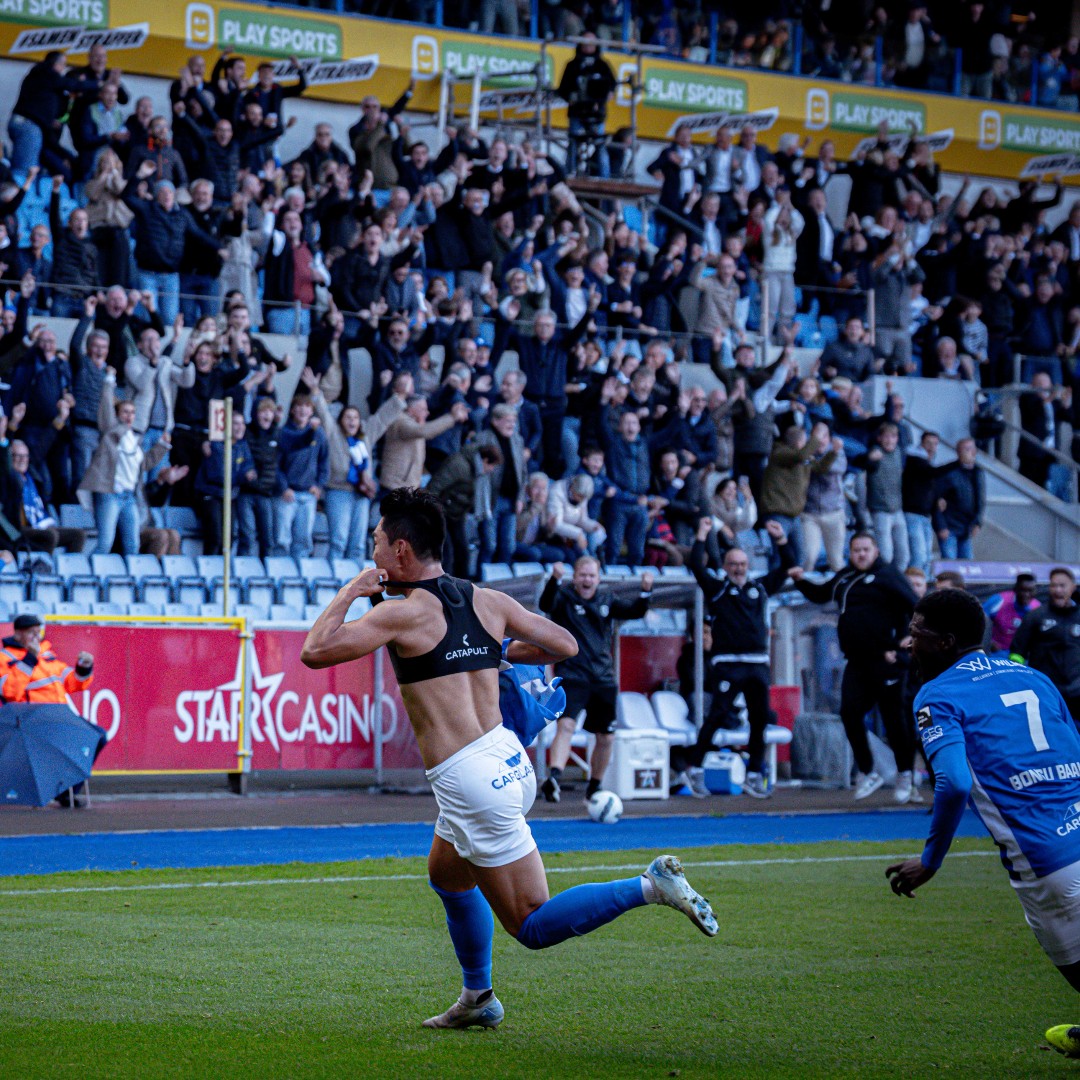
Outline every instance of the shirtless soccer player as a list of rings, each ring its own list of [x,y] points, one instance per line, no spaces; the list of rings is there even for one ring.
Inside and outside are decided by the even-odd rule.
[[[431,886],[444,904],[450,936],[464,975],[460,999],[445,1012],[424,1022],[426,1027],[497,1027],[505,1012],[492,990],[493,911],[506,931],[529,949],[542,949],[599,928],[629,910],[652,902],[677,908],[709,937],[718,932],[710,905],[689,886],[676,857],[660,855],[639,878],[576,886],[550,898],[544,868],[525,816],[536,794],[535,774],[519,740],[500,720],[498,677],[503,638],[513,638],[506,657],[512,662],[540,664],[560,661],[576,653],[576,642],[566,630],[527,610],[506,595],[444,575],[440,561],[445,529],[442,507],[432,494],[405,488],[388,494],[381,502],[382,517],[374,532],[374,568],[365,571],[343,588],[313,626],[301,657],[310,668],[349,662],[387,646],[439,810],[428,865]],[[343,622],[352,602],[364,596],[373,598],[374,608],[357,621]]]

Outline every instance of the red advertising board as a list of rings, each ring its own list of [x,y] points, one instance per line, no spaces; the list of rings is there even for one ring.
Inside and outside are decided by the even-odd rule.
[[[375,767],[376,664],[383,663],[384,686],[382,695],[383,767],[395,769],[423,767],[390,665],[377,655],[334,668],[311,671],[299,661],[305,634],[297,630],[258,630],[255,636],[251,720],[253,769],[370,769]]]
[[[242,693],[239,663],[240,639],[236,629],[89,625],[53,623],[48,626],[48,638],[58,656],[71,662],[84,649],[95,655],[95,675],[90,688],[73,696],[73,705],[80,714],[104,727],[110,739],[98,760],[95,771],[234,771],[238,769],[239,716]]]
[[[52,622],[47,634],[57,655],[72,661],[83,649],[95,654],[95,676],[90,688],[71,697],[74,709],[106,730],[110,740],[98,760],[95,772],[233,772],[241,768],[243,675],[240,634],[235,626],[102,625]],[[299,662],[305,633],[299,630],[256,630],[251,655],[249,723],[253,770],[372,769],[376,767],[377,707],[382,706],[382,766],[387,769],[420,769],[422,762],[390,664],[379,654],[343,666],[314,671]],[[651,693],[673,674],[682,638],[624,638],[620,639],[622,688]],[[382,664],[381,689],[376,670]]]
[[[237,771],[240,767],[242,693],[241,639],[235,627],[64,624],[51,623],[47,634],[58,656],[71,659],[84,649],[95,654],[95,676],[91,686],[71,699],[76,711],[105,728],[110,740],[97,762],[96,773],[134,772]],[[373,769],[376,764],[376,665],[383,664],[382,711],[382,765],[390,770],[423,767],[390,665],[380,655],[330,669],[310,670],[299,661],[305,632],[301,630],[257,630],[251,655],[249,722],[253,769]]]

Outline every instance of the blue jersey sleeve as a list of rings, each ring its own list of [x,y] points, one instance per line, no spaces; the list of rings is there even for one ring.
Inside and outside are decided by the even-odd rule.
[[[992,619],[1000,610],[1004,603],[1004,595],[999,593],[989,597],[982,605],[984,612],[988,618]]]
[[[933,686],[927,686],[917,695],[915,703],[916,724],[923,751],[928,761],[943,747],[964,744],[964,735],[959,713],[954,704],[944,695],[933,693]]]
[[[930,830],[921,859],[924,866],[935,871],[940,868],[962,818],[972,785],[972,779],[962,741],[938,746],[934,753],[935,782],[933,812]]]

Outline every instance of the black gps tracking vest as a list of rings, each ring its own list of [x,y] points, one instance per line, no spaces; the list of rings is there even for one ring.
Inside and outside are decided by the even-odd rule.
[[[399,656],[393,643],[388,645],[388,651],[399,685],[429,680],[452,674],[499,668],[501,662],[502,646],[482,625],[472,606],[473,586],[470,582],[445,575],[435,578],[412,582],[384,582],[389,586],[423,589],[441,601],[447,625],[446,633],[438,645],[428,653],[407,657]],[[381,602],[385,597],[378,595],[372,599]]]

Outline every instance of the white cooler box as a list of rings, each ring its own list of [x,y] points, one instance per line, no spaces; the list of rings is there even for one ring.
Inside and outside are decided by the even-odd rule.
[[[646,799],[667,799],[669,795],[669,745],[666,733],[663,729],[617,729],[614,733],[614,742],[611,762],[605,775],[603,785],[605,789],[613,791],[623,800]]]

